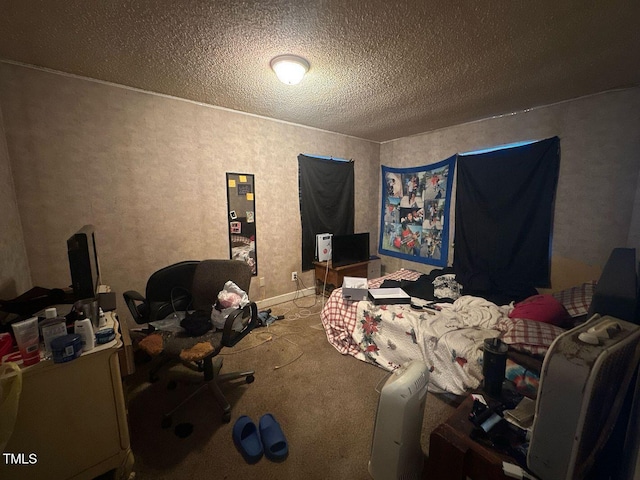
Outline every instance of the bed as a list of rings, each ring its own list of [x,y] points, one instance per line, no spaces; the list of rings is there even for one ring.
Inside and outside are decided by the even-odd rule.
[[[416,310],[410,304],[394,305],[375,305],[371,300],[353,301],[343,298],[341,287],[333,290],[322,309],[321,318],[328,341],[341,353],[392,371],[408,361],[416,358],[424,361],[431,371],[429,389],[433,392],[461,395],[470,390],[478,388],[483,380],[482,367],[483,345],[485,339],[498,337],[508,344],[510,350],[507,376],[521,388],[535,390],[536,370],[551,342],[563,331],[585,320],[593,313],[610,314],[606,309],[619,304],[614,298],[607,302],[601,297],[610,297],[611,284],[622,281],[627,288],[628,303],[633,305],[627,311],[637,321],[637,275],[634,249],[614,249],[602,273],[601,282],[591,281],[551,294],[537,295],[521,302],[498,305],[483,298],[466,295],[455,295],[460,286],[455,284],[451,271],[435,269],[429,276],[406,268],[369,281],[369,288],[401,285],[411,292],[414,303],[423,304],[432,299],[439,310],[425,309]],[[427,294],[414,297],[413,285],[439,284],[444,290],[435,289]],[[609,306],[594,312],[592,303]],[[617,295],[622,289],[618,286],[615,290]],[[619,250],[626,250],[621,258]]]

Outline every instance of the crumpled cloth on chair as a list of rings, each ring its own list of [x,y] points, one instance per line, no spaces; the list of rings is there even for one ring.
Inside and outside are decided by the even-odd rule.
[[[188,335],[195,337],[199,337],[203,335],[212,328],[212,323],[210,317],[206,311],[196,311],[195,312],[187,314],[184,319],[180,322],[180,326],[185,330]]]

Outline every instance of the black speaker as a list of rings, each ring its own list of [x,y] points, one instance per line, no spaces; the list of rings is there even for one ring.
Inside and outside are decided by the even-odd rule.
[[[95,298],[100,279],[100,275],[95,243],[94,227],[91,225],[86,225],[67,240],[68,254],[70,270],[75,300],[90,298]]]

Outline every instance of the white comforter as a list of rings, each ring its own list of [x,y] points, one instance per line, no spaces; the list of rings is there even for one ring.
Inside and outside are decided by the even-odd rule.
[[[513,306],[498,306],[480,297],[462,296],[452,304],[438,304],[443,310],[414,310],[408,305],[376,305],[368,301],[357,302],[357,325],[352,334],[365,360],[376,364],[388,370],[392,370],[414,358],[421,358],[431,370],[429,389],[433,391],[445,391],[456,394],[462,394],[479,386],[482,379],[482,347],[485,339],[497,337],[501,332],[495,327],[498,322],[508,316]]]

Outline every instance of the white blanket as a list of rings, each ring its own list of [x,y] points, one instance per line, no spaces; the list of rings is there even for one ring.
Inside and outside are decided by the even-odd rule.
[[[462,394],[479,386],[482,379],[482,347],[485,339],[497,337],[501,332],[495,328],[498,322],[508,316],[512,306],[500,307],[479,297],[462,296],[452,304],[440,303],[441,311],[429,310],[414,310],[408,305],[376,305],[368,301],[357,302],[357,324],[352,336],[366,360],[390,371],[412,359],[421,358],[431,370],[430,391],[445,391],[456,394]]]

